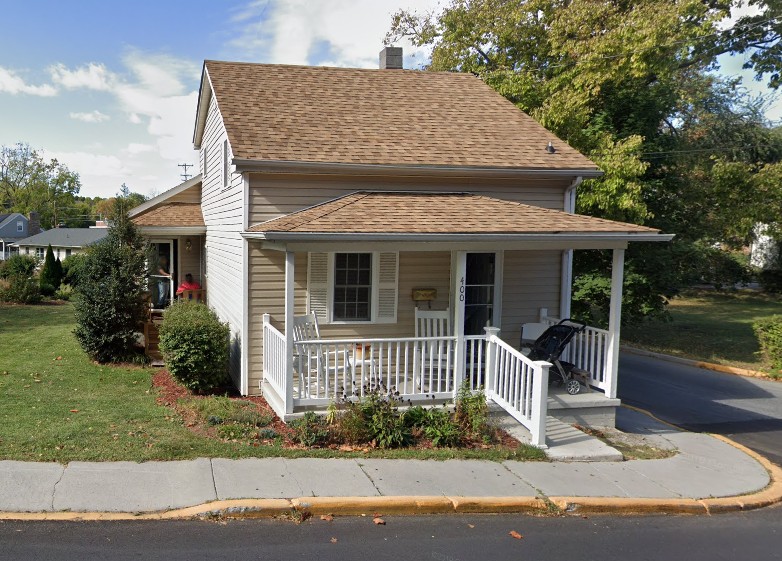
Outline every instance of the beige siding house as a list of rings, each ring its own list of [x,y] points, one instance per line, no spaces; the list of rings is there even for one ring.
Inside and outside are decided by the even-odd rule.
[[[576,189],[583,179],[601,175],[594,164],[472,75],[383,68],[374,70],[205,61],[193,141],[200,154],[202,175],[134,209],[134,219],[151,233],[174,236],[176,232],[148,216],[158,207],[171,208],[185,192],[194,197],[182,203],[200,208],[197,239],[208,303],[232,328],[231,373],[242,394],[263,394],[283,418],[294,417],[306,409],[324,407],[339,394],[362,393],[368,381],[395,388],[407,397],[447,399],[464,379],[487,388],[487,394],[530,427],[547,395],[539,376],[548,375],[548,363],[533,363],[517,352],[523,324],[569,317],[572,250],[597,248],[614,250],[614,290],[610,330],[592,330],[577,361],[591,360],[595,376],[589,383],[615,404],[623,251],[630,241],[663,241],[671,238],[652,229],[573,214]],[[447,311],[451,332],[439,338],[416,337],[416,308]],[[319,339],[312,341],[294,337],[294,323],[310,312],[318,319]]]

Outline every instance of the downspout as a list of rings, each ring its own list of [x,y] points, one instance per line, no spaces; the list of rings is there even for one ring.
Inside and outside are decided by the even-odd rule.
[[[561,287],[560,310],[560,318],[564,319],[570,317],[571,310],[572,284],[573,249],[562,250],[561,277],[560,285]],[[575,213],[576,195],[577,188],[583,181],[583,176],[577,176],[564,192],[563,211],[571,214]]]

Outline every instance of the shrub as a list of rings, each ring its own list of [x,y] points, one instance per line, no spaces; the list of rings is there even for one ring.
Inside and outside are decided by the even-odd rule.
[[[422,428],[425,436],[432,441],[433,446],[439,446],[454,447],[459,445],[463,436],[463,431],[459,424],[454,420],[449,411],[442,408],[432,408],[427,411]]]
[[[756,321],[753,325],[753,329],[757,337],[763,358],[770,363],[773,368],[778,369],[782,368],[782,316],[778,315]]]
[[[74,332],[79,343],[91,358],[101,363],[111,362],[132,361],[139,355],[136,348],[137,334],[145,318],[146,310],[142,296],[146,282],[146,243],[125,213],[121,213],[108,231],[107,237],[87,249],[77,285],[77,297],[74,302],[77,327]]]
[[[399,403],[393,392],[387,393],[382,392],[380,388],[370,390],[362,404],[362,407],[371,439],[379,448],[393,448],[405,446],[413,439],[409,427],[405,424],[403,416],[399,412]]]
[[[0,262],[0,278],[5,279],[9,279],[13,277],[21,277],[28,278],[32,277],[37,266],[37,261],[33,256],[21,254],[14,254],[7,260]]]
[[[70,299],[73,293],[73,289],[72,286],[62,283],[53,295],[55,299],[68,301]]]
[[[293,432],[293,439],[300,444],[309,447],[326,443],[329,437],[329,432],[326,421],[324,418],[311,411],[307,411],[303,417],[290,422],[290,426]]]
[[[66,258],[62,263],[62,282],[75,288],[78,284],[79,280],[83,273],[84,266],[86,259],[86,254],[81,253],[79,254],[74,254]]]
[[[38,304],[42,299],[42,297],[39,285],[34,278],[16,276],[3,281],[5,286],[0,285],[0,301],[22,304]]]
[[[486,436],[489,430],[488,417],[489,412],[485,394],[482,389],[474,392],[470,389],[469,381],[465,379],[458,391],[455,403],[455,421],[467,435]]]
[[[51,244],[49,244],[46,253],[44,263],[39,276],[39,281],[42,293],[47,296],[52,296],[61,283],[61,270],[58,266],[54,256]]]
[[[204,304],[190,301],[180,301],[173,304],[165,311],[163,322],[160,328],[160,349],[163,354],[167,368],[173,376],[189,389],[197,391],[206,391],[228,382],[227,373],[230,331],[227,324],[222,323],[213,311]]]
[[[763,270],[758,273],[758,280],[765,292],[772,293],[782,293],[782,270],[776,269],[770,269],[768,270]]]

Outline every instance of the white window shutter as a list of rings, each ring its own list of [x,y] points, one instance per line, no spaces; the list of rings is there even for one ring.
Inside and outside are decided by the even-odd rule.
[[[328,323],[330,318],[328,292],[329,294],[329,253],[308,253],[307,301],[307,307],[308,313],[315,313],[320,323]]]
[[[378,255],[377,296],[377,304],[376,323],[396,323],[397,319],[398,265],[398,253],[394,252],[380,252]]]

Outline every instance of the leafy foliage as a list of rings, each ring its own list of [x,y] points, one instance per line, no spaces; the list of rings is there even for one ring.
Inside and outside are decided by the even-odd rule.
[[[215,313],[205,304],[189,301],[179,301],[171,305],[164,313],[164,320],[160,328],[160,348],[170,373],[185,386],[191,390],[204,391],[220,386],[228,381],[227,373],[230,331],[228,325],[221,322]]]
[[[782,316],[776,315],[769,318],[765,318],[757,321],[753,324],[753,328],[761,348],[761,353],[766,360],[776,369],[782,368]]]
[[[310,447],[326,443],[329,437],[329,431],[325,419],[312,411],[308,411],[302,417],[291,422],[290,426],[293,431],[295,441],[304,446]]]
[[[37,261],[34,257],[20,254],[15,254],[7,260],[0,262],[0,301],[24,304],[36,304],[40,302],[42,297],[38,281],[34,277]]]
[[[77,326],[75,334],[82,347],[89,356],[100,363],[133,360],[138,353],[135,346],[146,312],[143,299],[146,279],[146,244],[127,215],[122,198],[117,200],[120,207],[117,219],[109,229],[107,237],[87,249],[81,268],[75,303]]]
[[[33,256],[16,253],[6,260],[0,262],[0,278],[5,279],[13,277],[21,277],[28,278],[32,277],[37,266],[37,261]]]
[[[455,421],[461,428],[465,434],[486,437],[490,428],[489,423],[489,411],[485,393],[482,388],[473,392],[470,388],[468,380],[465,380],[460,387],[455,400]]]
[[[771,88],[781,85],[782,2],[750,2],[758,14],[741,17],[727,30],[721,22],[741,3],[643,0],[633,2],[578,0],[532,1],[498,0],[452,0],[433,13],[419,14],[403,10],[395,13],[386,42],[405,37],[418,46],[431,46],[430,70],[472,72],[536,120],[597,163],[605,175],[584,181],[579,188],[577,212],[652,226],[677,235],[676,248],[631,247],[626,256],[628,279],[624,289],[630,303],[623,308],[625,321],[639,321],[648,315],[664,316],[666,300],[688,282],[708,272],[700,260],[697,274],[688,273],[687,255],[705,256],[701,247],[721,243],[732,249],[750,242],[756,222],[776,223],[782,211],[782,131],[772,128],[763,116],[767,99],[749,96],[737,79],[722,79],[711,73],[722,53],[744,53],[758,78],[767,77]],[[607,315],[607,261],[591,252],[576,252],[574,306],[583,314]],[[707,259],[718,284],[729,284],[722,279],[743,274],[715,254]]]

